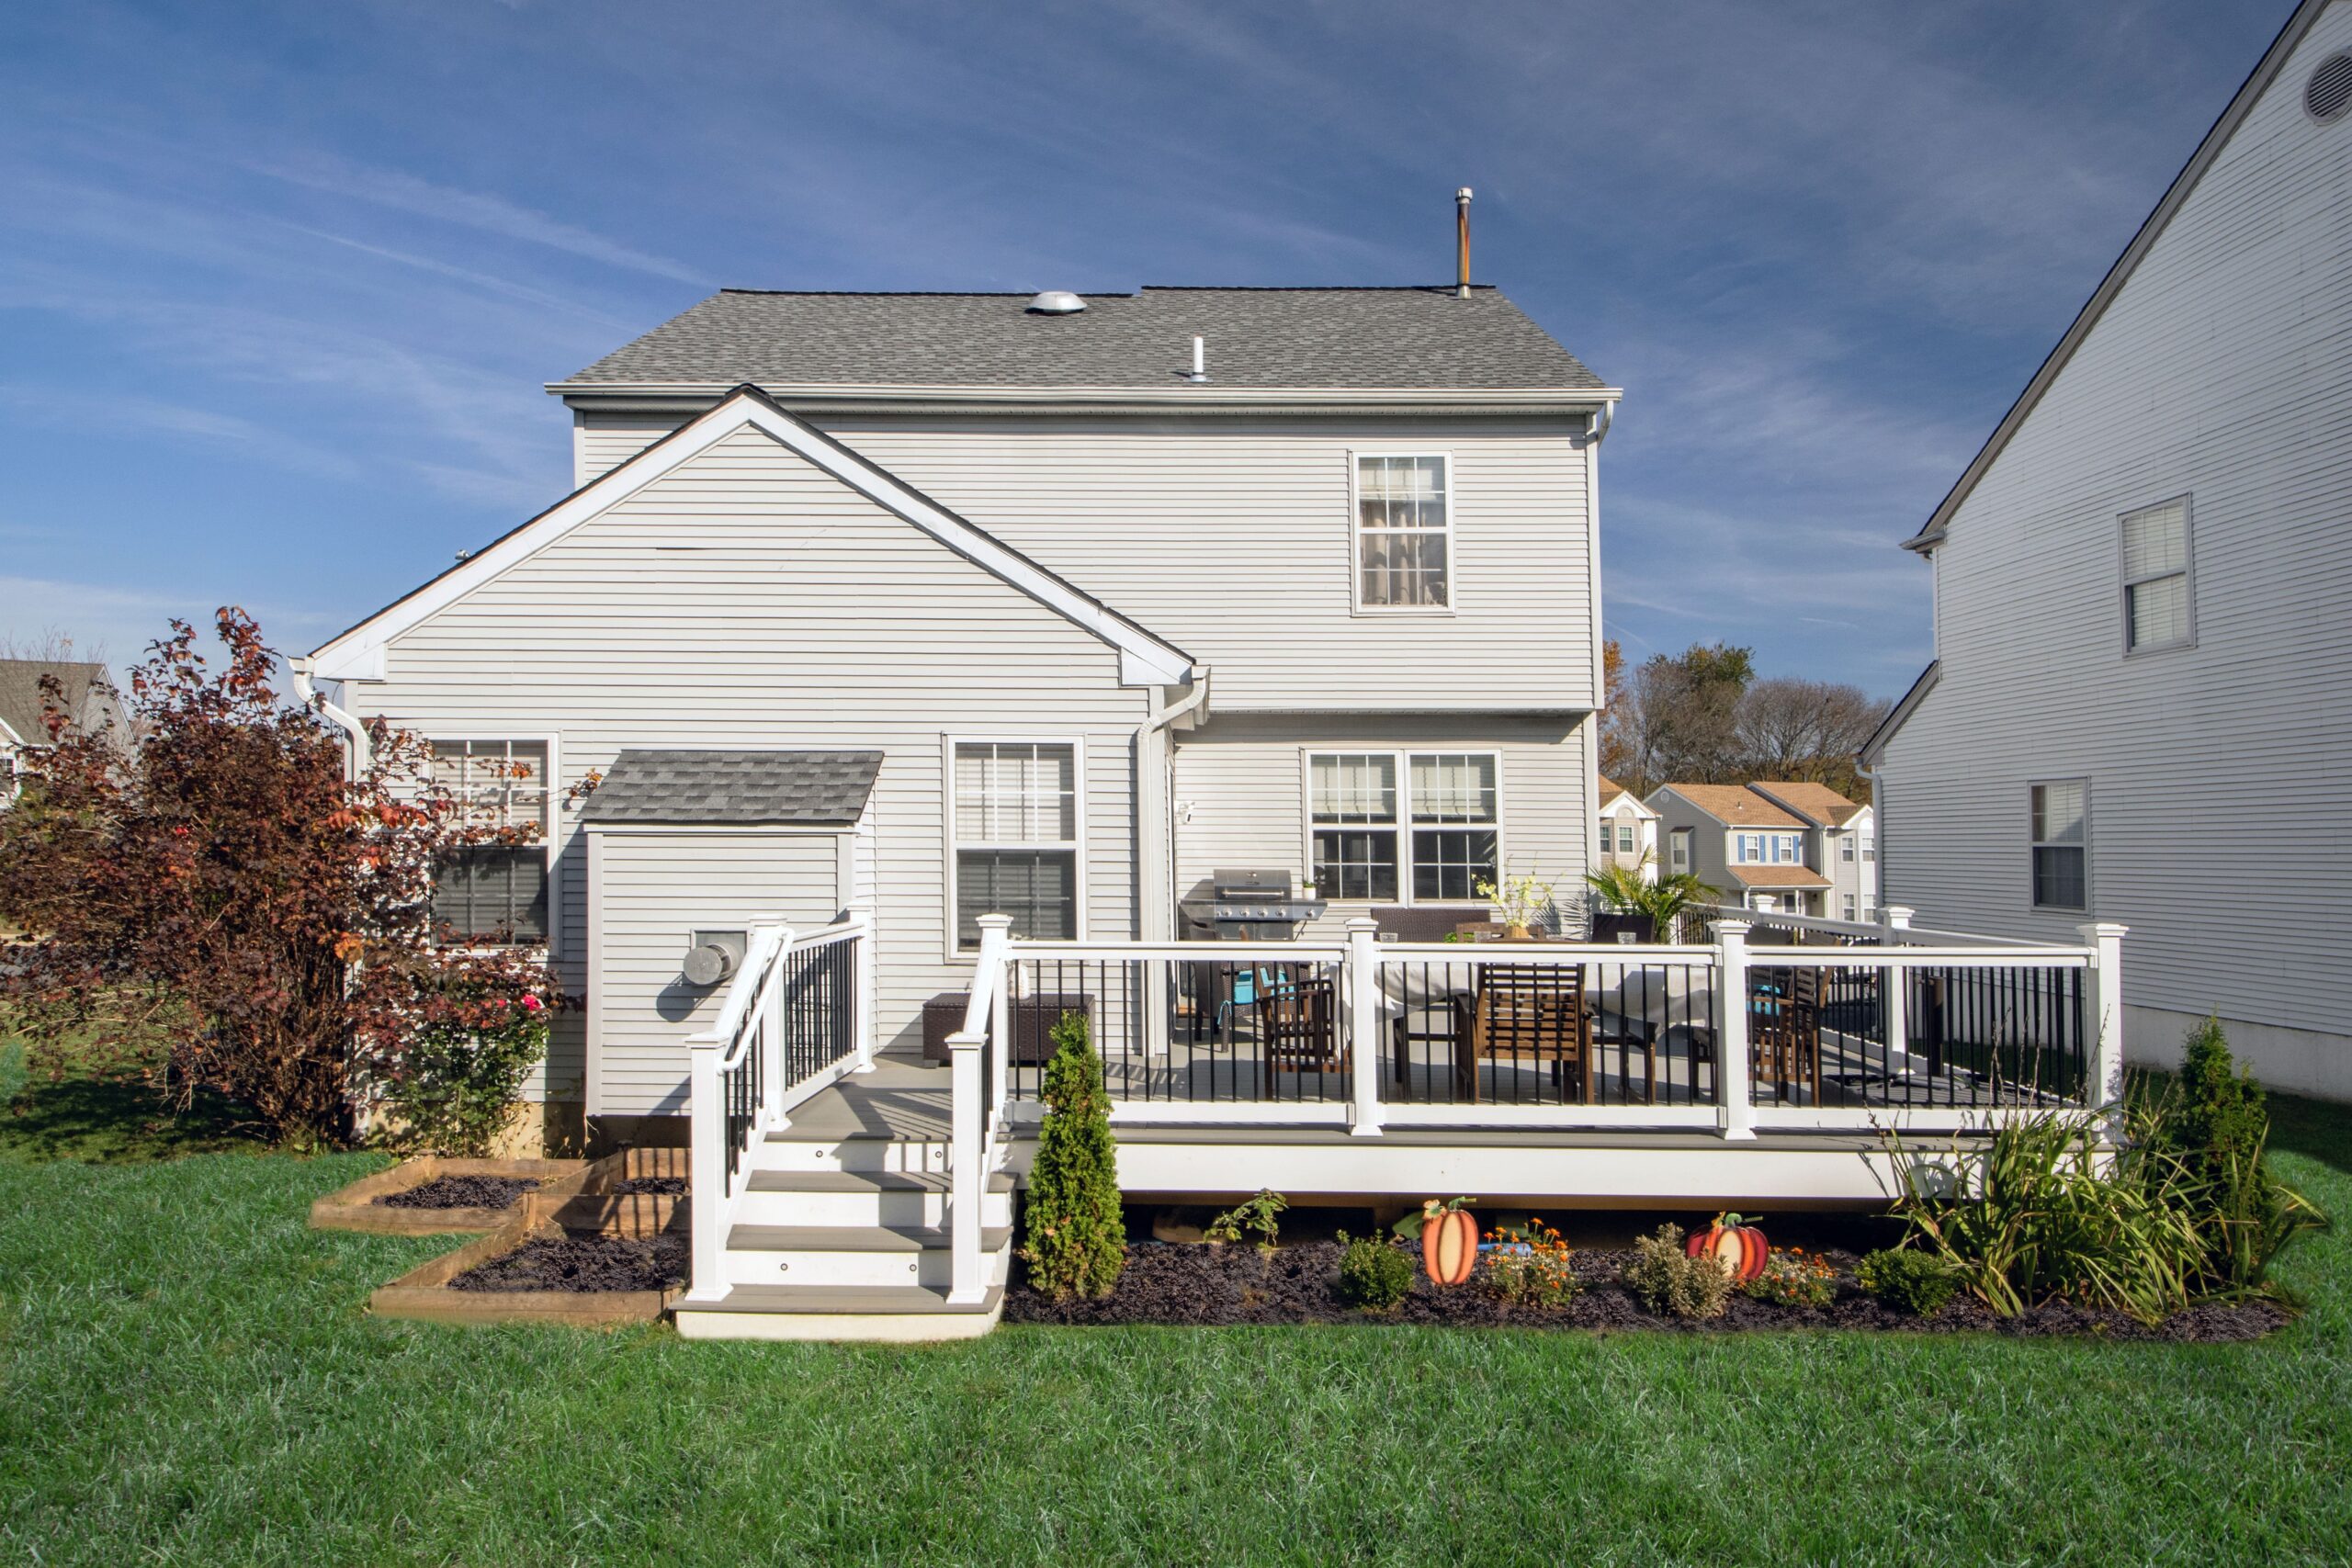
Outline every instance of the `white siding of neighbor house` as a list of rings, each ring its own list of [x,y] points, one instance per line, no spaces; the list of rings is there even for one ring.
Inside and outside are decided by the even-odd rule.
[[[354,682],[349,705],[408,727],[556,736],[560,787],[610,766],[623,747],[881,748],[887,755],[873,795],[882,1044],[912,1043],[923,998],[964,985],[970,966],[946,959],[944,735],[1078,740],[1083,749],[1086,830],[1084,898],[1090,935],[1133,934],[1132,733],[1147,716],[1148,691],[1120,686],[1114,650],[755,431],[733,435],[418,625],[390,645],[386,682]],[[585,886],[576,807],[558,813],[562,974],[576,995],[584,989]],[[583,1075],[582,1018],[566,1013],[547,1077],[559,1092]]]
[[[967,419],[815,415],[827,431],[900,478],[1213,667],[1217,709],[1577,708],[1590,705],[1595,651],[1587,504],[1589,465],[1581,420],[1235,418],[1162,420],[990,416]],[[1352,453],[1450,454],[1454,561],[1452,613],[1357,612],[1352,606]],[[578,423],[583,477],[622,461],[666,431],[646,416],[590,413]]]
[[[2352,1098],[2352,968],[2342,961],[2352,870],[2352,120],[2316,125],[2300,102],[2312,69],[2332,51],[2352,49],[2352,4],[2323,12],[2031,413],[1951,518],[1936,560],[1939,682],[1884,750],[1881,830],[1885,898],[1917,908],[1918,923],[2067,939],[2086,918],[2126,921],[2125,993],[2134,1009],[2126,1047],[2140,1059],[2177,1060],[2179,1021],[2212,1013],[2250,1025],[2239,1038],[2270,1082]],[[2118,522],[2123,513],[2181,496],[2190,500],[2194,647],[2125,656]],[[2089,781],[2089,914],[2039,913],[2030,907],[2028,783],[2080,777]]]
[[[1396,715],[1392,716],[1225,716],[1180,737],[1173,765],[1176,819],[1176,892],[1184,897],[1220,868],[1280,868],[1303,880],[1309,851],[1305,756],[1309,752],[1368,750],[1491,750],[1499,753],[1501,851],[1507,874],[1532,874],[1555,885],[1554,903],[1571,921],[1583,908],[1584,874],[1591,864],[1596,811],[1589,720]],[[1341,936],[1346,919],[1368,913],[1369,904],[1334,902],[1306,933],[1323,939]]]
[[[692,987],[681,970],[695,931],[741,929],[779,919],[801,931],[831,923],[845,905],[840,834],[684,829],[590,831],[593,884],[602,917],[592,957],[596,1014],[591,1115],[684,1114],[686,1109],[687,1037],[711,1028],[727,987]]]

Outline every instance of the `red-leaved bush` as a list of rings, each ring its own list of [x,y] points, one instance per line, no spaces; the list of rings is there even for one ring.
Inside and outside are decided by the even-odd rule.
[[[0,962],[0,985],[22,1030],[39,1039],[96,1032],[163,1039],[157,1077],[180,1106],[210,1089],[244,1107],[277,1138],[299,1143],[347,1143],[364,1107],[402,1078],[410,1043],[529,1021],[543,1045],[545,1014],[565,999],[539,953],[519,947],[437,943],[430,903],[434,865],[447,854],[506,834],[469,824],[458,802],[432,778],[423,740],[377,726],[367,774],[347,781],[340,737],[311,710],[281,701],[270,682],[275,659],[250,616],[226,608],[217,617],[227,662],[215,671],[195,649],[195,632],[180,621],[133,674],[130,706],[140,740],[80,732],[51,705],[49,745],[24,759],[24,795],[0,817],[0,917],[27,934]]]

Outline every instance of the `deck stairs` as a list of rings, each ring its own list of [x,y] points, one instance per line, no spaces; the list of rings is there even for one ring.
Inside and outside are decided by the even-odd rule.
[[[848,1077],[792,1111],[789,1123],[754,1141],[749,1152],[750,1174],[726,1241],[726,1294],[714,1301],[682,1300],[674,1310],[677,1327],[685,1337],[825,1340],[925,1341],[977,1337],[989,1331],[1001,1315],[1012,1250],[1014,1184],[1009,1172],[993,1174],[983,1203],[981,1245],[989,1290],[979,1303],[950,1303],[948,1071],[884,1055],[873,1072]]]

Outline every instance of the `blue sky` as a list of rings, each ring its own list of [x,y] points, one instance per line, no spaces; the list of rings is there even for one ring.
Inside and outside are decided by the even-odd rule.
[[[1378,0],[1225,6],[1164,0],[1083,5],[206,4],[131,6],[85,0],[0,17],[0,636],[68,630],[125,663],[169,616],[243,603],[286,649],[302,650],[568,490],[569,416],[539,389],[720,287],[1116,290],[1142,284],[1440,283],[1451,277],[1452,189],[1476,186],[1476,268],[1628,396],[1601,469],[1608,628],[1634,657],[1717,637],[1754,646],[1767,672],[1830,675],[1895,694],[1927,657],[1926,568],[1895,547],[1940,497],[2287,16],[2290,0],[1898,5],[1694,0],[1441,5]]]

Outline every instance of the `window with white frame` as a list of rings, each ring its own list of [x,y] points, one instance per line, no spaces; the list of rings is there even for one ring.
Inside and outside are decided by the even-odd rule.
[[[2126,648],[2132,652],[2148,651],[2188,643],[2192,637],[2192,621],[2188,505],[2185,498],[2128,513],[2121,518],[2121,545]]]
[[[454,822],[481,840],[447,853],[435,868],[432,909],[435,929],[447,939],[473,943],[543,944],[549,939],[549,873],[552,850],[548,744],[542,740],[450,739],[431,741],[431,774],[434,785],[454,800]]]
[[[1692,829],[1686,828],[1676,828],[1669,833],[1669,873],[1676,874],[1688,874],[1691,869]]]
[[[1858,910],[1858,900],[1855,895],[1844,895],[1841,899],[1842,918],[1849,923],[1855,921]]]
[[[1357,606],[1369,609],[1445,609],[1451,606],[1451,558],[1450,459],[1442,456],[1359,456],[1356,459],[1356,551]]]
[[[2075,911],[2087,909],[2087,784],[2076,779],[2030,784],[2030,815],[2032,902],[2035,908]]]
[[[955,879],[956,941],[959,952],[979,945],[978,918],[989,912],[1010,915],[1013,934],[1039,940],[1074,940],[1079,933],[1078,905],[1081,850],[1076,746],[1072,743],[983,741],[955,744],[951,845]]]
[[[1599,845],[1600,852],[1605,855],[1611,852],[1613,843],[1613,825],[1611,818],[1604,817],[1600,820]]]
[[[1492,752],[1354,752],[1311,754],[1308,760],[1311,861],[1318,891],[1331,899],[1419,902],[1468,901],[1478,897],[1477,883],[1499,880],[1499,814],[1498,761]]]
[[[1637,829],[1632,822],[1623,822],[1618,828],[1617,847],[1620,853],[1628,854],[1635,852],[1637,840]]]
[[[1741,832],[1735,835],[1736,863],[1753,864],[1803,864],[1802,835],[1780,833]]]
[[[1873,862],[1876,858],[1874,830],[1865,828],[1860,833],[1861,859],[1866,863]]]
[[[1840,848],[1840,860],[1845,863],[1853,863],[1857,857],[1856,834],[1849,832],[1838,835]]]

